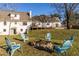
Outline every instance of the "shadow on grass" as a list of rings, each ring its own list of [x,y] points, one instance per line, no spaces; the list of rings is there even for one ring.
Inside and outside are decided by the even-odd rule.
[[[35,48],[42,51],[46,51],[46,52],[50,53],[54,52],[53,49],[46,48],[40,47],[33,47]]]
[[[6,45],[2,45],[4,46],[0,46],[0,48],[5,50],[8,56],[9,55],[10,57],[11,53],[10,55],[9,50],[12,48],[10,48]],[[23,54],[21,50],[22,49],[17,49],[17,51]]]
[[[61,43],[53,42],[54,45],[63,45]]]
[[[14,38],[13,39],[21,41],[24,41],[22,39]]]
[[[7,45],[2,45],[4,46],[0,46],[0,48],[5,49],[6,49]]]

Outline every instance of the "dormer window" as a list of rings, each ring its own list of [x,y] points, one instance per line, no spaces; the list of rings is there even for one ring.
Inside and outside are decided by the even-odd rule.
[[[12,19],[10,20],[20,20],[20,15],[18,14],[11,14],[7,15]]]
[[[27,13],[28,16],[31,16],[29,15],[31,14]]]
[[[11,14],[9,12],[8,16],[10,17]]]
[[[23,25],[27,25],[27,22],[23,22]]]

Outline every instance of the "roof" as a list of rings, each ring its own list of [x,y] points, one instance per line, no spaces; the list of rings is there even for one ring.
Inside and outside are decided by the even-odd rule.
[[[47,18],[40,18],[40,16],[34,16],[33,18],[32,16],[32,21],[37,22],[60,22],[60,19],[57,17],[52,17],[52,18],[48,16],[45,17]]]
[[[9,11],[0,11],[0,21],[28,21],[30,16],[29,14],[31,13],[27,12],[21,12]],[[16,14],[20,15],[20,20],[11,20],[10,16],[9,15],[12,14]]]
[[[58,17],[54,17],[50,19],[52,20],[50,21],[55,22],[60,22],[60,19]]]

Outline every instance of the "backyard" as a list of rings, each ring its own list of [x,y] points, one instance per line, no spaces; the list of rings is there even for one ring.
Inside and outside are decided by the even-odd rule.
[[[2,36],[0,36],[0,55],[3,56],[7,56],[8,55],[5,49],[2,49],[6,47],[4,46],[5,44],[5,37],[10,37],[8,38],[12,39],[10,40],[15,42],[21,44],[22,49],[20,51],[16,51],[14,54],[14,56],[57,56],[57,53],[54,52],[50,53],[46,51],[42,50],[37,50],[39,49],[33,48],[33,47],[28,45],[27,43],[30,41],[40,40],[38,39],[46,40],[44,39],[47,32],[51,32],[52,36],[52,44],[57,43],[62,44],[64,40],[64,39],[68,39],[70,36],[74,34],[74,32],[77,32],[77,36],[76,34],[74,42],[72,46],[69,50],[68,49],[66,55],[69,56],[78,56],[79,54],[79,38],[78,40],[79,36],[79,30],[77,29],[69,29],[71,30],[63,29],[39,29],[41,30],[37,29],[39,30],[30,30],[28,34],[29,36],[29,40],[24,43],[24,42],[19,40],[20,38],[20,36],[18,35]],[[17,40],[13,39],[16,38],[17,38]],[[65,54],[60,54],[63,55]]]

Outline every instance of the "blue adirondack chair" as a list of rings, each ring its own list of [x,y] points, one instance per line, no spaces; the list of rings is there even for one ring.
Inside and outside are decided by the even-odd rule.
[[[72,45],[72,43],[68,40],[66,41],[65,41],[61,47],[56,45],[54,47],[54,51],[59,54],[66,52]]]
[[[27,39],[28,41],[29,39],[29,37],[25,34],[20,34],[21,38],[25,43]]]
[[[6,50],[10,56],[12,56],[16,50],[20,49],[21,47],[21,45],[19,44],[14,43],[16,42],[11,42],[10,39],[6,38],[5,37],[6,45],[7,45]]]
[[[47,41],[51,41],[51,34],[52,33],[48,32],[45,37],[45,38]]]

